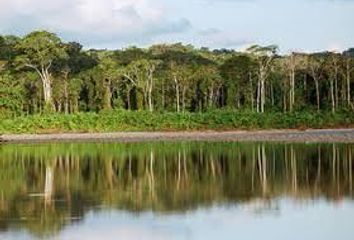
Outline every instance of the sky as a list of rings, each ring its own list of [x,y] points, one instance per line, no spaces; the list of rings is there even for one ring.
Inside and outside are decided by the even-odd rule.
[[[299,51],[341,51],[354,46],[354,0],[0,0],[0,35],[14,34],[22,36],[34,30],[47,30],[56,33],[66,41],[78,41],[87,48],[97,48],[118,49],[135,45],[144,47],[157,43],[169,43],[182,42],[186,44],[192,44],[198,47],[243,49],[253,44],[267,45],[272,44],[277,44],[282,52]]]

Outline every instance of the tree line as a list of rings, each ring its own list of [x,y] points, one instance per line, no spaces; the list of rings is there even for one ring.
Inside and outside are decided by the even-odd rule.
[[[18,115],[50,112],[71,113],[117,109],[159,111],[193,112],[214,109],[238,109],[263,113],[267,111],[279,111],[288,112],[308,110],[319,111],[335,111],[353,110],[354,60],[354,47],[342,53],[330,52],[305,53],[297,52],[281,56],[276,45],[265,46],[253,45],[242,53],[231,49],[220,49],[196,48],[191,45],[175,44],[157,44],[147,48],[131,47],[119,50],[85,50],[79,42],[63,42],[56,34],[45,31],[35,31],[23,37],[11,36],[0,36],[0,115]]]

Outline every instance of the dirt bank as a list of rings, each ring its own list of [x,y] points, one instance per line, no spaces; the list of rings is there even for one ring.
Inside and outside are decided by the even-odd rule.
[[[3,135],[0,137],[2,143],[23,143],[46,142],[71,142],[75,141],[84,142],[102,141],[107,142],[128,142],[151,141],[228,141],[260,141],[283,142],[333,142],[354,143],[354,129],[323,129],[321,130],[279,130],[245,131],[233,131],[217,132],[213,131],[191,132],[126,132],[104,133],[83,133],[45,134],[31,134],[9,135]]]

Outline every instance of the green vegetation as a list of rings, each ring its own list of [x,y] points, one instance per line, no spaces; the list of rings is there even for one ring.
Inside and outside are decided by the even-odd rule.
[[[165,45],[154,45],[146,49],[134,47],[118,50],[84,50],[79,43],[62,41],[57,35],[44,31],[35,31],[21,38],[14,36],[0,36],[0,106],[1,132],[79,131],[143,130],[267,128],[322,127],[348,126],[353,124],[354,68],[354,48],[341,53],[323,52],[309,54],[301,53],[293,53],[279,56],[277,46],[252,46],[244,52],[225,49],[212,50],[205,48],[197,49],[190,45],[177,44]]]
[[[44,115],[35,115],[24,117],[19,117],[12,119],[3,119],[0,128],[0,133],[48,133],[71,132],[101,132],[124,131],[150,131],[157,130],[161,131],[182,130],[224,130],[243,129],[298,128],[302,129],[307,128],[324,128],[347,127],[353,127],[354,115],[352,112],[343,112],[334,114],[330,113],[303,112],[285,113],[278,112],[261,114],[249,111],[250,112],[225,111],[218,110],[201,113],[178,113],[164,112],[166,113],[143,111],[133,111],[117,110],[97,113],[52,114]]]

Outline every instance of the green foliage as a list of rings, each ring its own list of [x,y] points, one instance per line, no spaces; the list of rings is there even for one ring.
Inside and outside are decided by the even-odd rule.
[[[12,77],[12,76],[8,74],[3,74],[5,75],[0,75],[0,117],[9,116],[16,114],[19,115],[21,114],[23,101],[23,95],[21,87]]]
[[[261,114],[250,111],[237,111],[217,110],[205,112],[190,113],[188,112],[183,113],[161,112],[152,113],[147,111],[136,111],[116,110],[114,111],[105,111],[98,113],[79,113],[67,115],[63,114],[55,114],[33,115],[24,117],[8,118],[3,119],[0,128],[0,133],[46,133],[69,132],[101,132],[124,131],[164,131],[175,130],[179,131],[186,130],[228,130],[251,129],[310,128],[347,127],[353,127],[354,117],[354,112],[343,112],[335,114],[327,113],[300,112],[288,113],[281,113],[277,112]]]
[[[23,63],[28,65],[29,64],[38,67],[46,66],[53,63],[54,60],[59,59],[66,58],[67,56],[66,52],[62,47],[60,38],[55,35],[55,34],[44,31],[37,31],[29,34],[22,39],[16,47],[21,53],[18,57],[18,62]]]
[[[172,122],[163,126],[158,126],[154,123],[147,124],[147,129],[192,128],[203,128],[197,120],[206,115],[212,119],[212,114],[219,114],[227,119],[215,119],[208,128],[230,128],[230,122],[236,122],[232,127],[242,128],[257,127],[290,127],[298,125],[299,121],[293,123],[292,119],[300,112],[315,116],[315,110],[319,114],[324,114],[329,111],[338,116],[354,110],[354,58],[351,49],[342,53],[323,52],[309,54],[301,53],[279,56],[275,45],[263,46],[255,45],[241,53],[231,49],[218,49],[198,48],[180,43],[172,44],[159,44],[146,48],[132,47],[120,50],[85,50],[79,42],[63,42],[56,34],[44,31],[35,31],[21,38],[13,36],[0,36],[0,90],[1,94],[0,105],[2,115],[21,115],[34,114],[33,118],[43,113],[59,113],[72,114],[80,112],[88,112],[97,113],[104,110],[114,110],[114,116],[119,109],[139,111],[130,115],[136,114],[137,120],[141,125],[125,123],[128,127],[142,129],[143,123],[148,120],[140,112],[148,109],[157,115],[152,117],[157,123],[162,112],[185,112],[181,115],[172,114],[182,121],[177,123],[166,113],[162,117],[170,117]],[[242,124],[231,115],[239,112]],[[192,116],[193,121],[189,122],[183,116]],[[311,121],[302,125],[315,126]],[[262,112],[266,116],[261,116],[255,112]],[[264,117],[265,123],[258,123]],[[248,120],[248,115],[255,118]],[[329,123],[330,117],[324,123]]]

